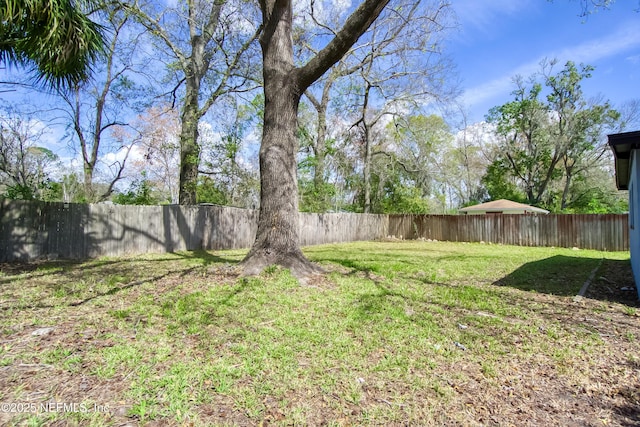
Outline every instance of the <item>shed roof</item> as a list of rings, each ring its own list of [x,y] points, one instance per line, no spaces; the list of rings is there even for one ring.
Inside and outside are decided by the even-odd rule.
[[[614,153],[615,159],[616,185],[619,190],[628,190],[628,186],[630,175],[630,165],[631,151],[640,148],[640,131],[621,133],[608,135],[608,142]]]
[[[493,201],[467,207],[459,210],[459,212],[466,213],[475,211],[496,212],[506,212],[523,211],[530,213],[540,213],[547,214],[549,211],[532,206],[504,199]]]

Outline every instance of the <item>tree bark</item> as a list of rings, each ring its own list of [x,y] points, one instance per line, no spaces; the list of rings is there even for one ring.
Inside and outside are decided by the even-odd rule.
[[[260,214],[256,240],[244,263],[244,274],[259,274],[266,265],[278,264],[290,269],[298,276],[303,276],[319,271],[304,256],[299,248],[298,197],[296,152],[299,150],[296,136],[298,107],[301,93],[297,85],[293,60],[293,48],[289,34],[291,34],[292,14],[290,2],[271,1],[264,12],[265,20],[265,35],[260,39],[263,52],[263,65],[265,104],[263,134],[259,156],[260,160],[261,192]]]
[[[365,0],[346,21],[343,27],[330,42],[303,67],[297,69],[294,64],[292,38],[292,9],[291,0],[260,0],[263,17],[263,31],[260,37],[263,57],[263,71],[265,102],[263,136],[260,150],[261,200],[257,234],[254,244],[243,263],[244,274],[259,274],[266,266],[276,264],[290,269],[295,276],[303,280],[310,275],[323,271],[320,267],[314,265],[303,255],[299,245],[297,166],[296,157],[298,146],[296,135],[298,106],[302,93],[341,58],[378,16],[389,0]]]
[[[327,124],[326,120],[327,108],[327,104],[322,104],[320,108],[317,112],[318,113],[317,122],[318,129],[317,130],[317,140],[313,147],[315,157],[314,180],[314,185],[317,191],[325,184],[325,164],[326,154]],[[323,199],[323,207],[325,201]]]
[[[317,112],[317,140],[311,143],[315,159],[313,181],[317,196],[322,198],[320,205],[323,211],[329,208],[329,199],[324,189],[327,151],[327,111],[330,99],[329,96],[330,92],[337,75],[332,73],[328,78],[324,85],[320,102],[311,94],[307,91],[306,95]]]
[[[363,135],[365,150],[363,173],[364,185],[364,202],[363,213],[371,213],[371,179],[372,153],[370,127],[367,121],[368,104],[371,87],[368,83],[365,89],[361,120],[363,128]]]
[[[96,195],[94,191],[93,180],[93,172],[94,168],[85,162],[83,169],[83,185],[84,195],[87,203],[95,203]]]
[[[198,99],[199,87],[199,79],[192,76],[186,80],[192,80],[186,84],[187,92],[185,98],[181,120],[180,145],[180,169],[179,192],[179,205],[195,205],[197,202],[197,182],[200,157],[200,147],[198,141],[198,124],[200,116]]]
[[[574,169],[575,163],[569,164],[571,160],[565,159],[564,163],[565,173],[565,181],[561,200],[561,204],[560,208],[563,212],[565,210],[568,204]]]
[[[197,201],[197,185],[200,160],[200,148],[198,140],[198,124],[201,116],[199,98],[201,80],[208,68],[209,64],[205,59],[205,47],[208,38],[199,35],[196,27],[195,8],[194,4],[189,1],[189,20],[191,55],[183,60],[183,67],[185,74],[186,92],[181,117],[179,203],[181,205],[195,205]],[[217,26],[220,12],[220,7],[216,5],[212,6],[211,17],[208,23],[213,29]]]

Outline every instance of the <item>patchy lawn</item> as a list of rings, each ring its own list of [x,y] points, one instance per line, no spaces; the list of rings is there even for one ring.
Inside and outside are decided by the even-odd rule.
[[[243,251],[197,252],[104,259],[80,263],[60,262],[0,266],[0,423],[4,425],[179,426],[241,425],[485,425],[629,426],[640,424],[640,313],[632,280],[627,253],[434,242],[378,242],[308,247],[306,254],[330,271],[325,277],[301,287],[287,272],[274,268],[255,278],[239,278],[235,267]],[[589,278],[593,279],[586,298],[574,298]]]

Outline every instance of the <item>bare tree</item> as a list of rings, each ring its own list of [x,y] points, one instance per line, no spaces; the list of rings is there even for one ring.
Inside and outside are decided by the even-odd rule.
[[[448,188],[451,194],[449,198],[450,207],[464,206],[473,202],[483,202],[487,197],[486,191],[481,184],[481,180],[488,166],[493,160],[491,155],[490,144],[492,131],[489,125],[484,122],[476,123],[469,125],[465,122],[467,117],[463,117],[464,124],[454,139],[450,148],[441,155],[438,162],[439,178],[443,184]]]
[[[330,103],[337,93],[335,88],[341,80],[359,71],[362,66],[361,62],[353,59],[355,50],[362,49],[363,46],[354,45],[345,56],[320,79],[305,91],[304,95],[315,111],[314,135],[304,131],[306,137],[306,142],[311,149],[313,156],[313,198],[322,200],[315,200],[315,205],[323,210],[329,207],[328,195],[325,186],[327,162],[327,157],[331,148],[329,143],[330,135],[328,128],[328,119]],[[320,31],[331,32],[330,28],[335,27],[340,18],[339,14],[330,14],[319,12],[314,7],[315,2],[311,1],[308,13],[312,22],[318,27]],[[296,33],[302,54],[317,54],[319,50],[308,41],[312,38],[313,31],[311,28],[305,28]]]
[[[140,35],[129,32],[130,20],[126,13],[116,10],[111,10],[104,25],[109,29],[110,39],[105,51],[104,62],[98,65],[94,81],[75,85],[71,91],[61,90],[57,92],[63,101],[62,109],[73,143],[79,150],[82,156],[84,192],[86,201],[93,202],[105,200],[111,195],[117,182],[122,179],[128,155],[133,145],[133,141],[120,141],[116,138],[111,138],[111,133],[119,126],[127,126],[126,116],[132,109],[137,88],[132,77],[135,73],[136,52]],[[107,162],[105,156],[107,151],[123,153],[120,159]],[[100,171],[105,173],[106,186],[96,186],[96,176]]]
[[[305,143],[312,151],[313,156],[307,164],[313,165],[313,197],[326,198],[323,202],[314,202],[315,207],[329,207],[326,180],[327,155],[334,152],[327,129],[328,114],[344,115],[345,106],[351,112],[357,123],[351,126],[350,139],[357,145],[363,145],[364,211],[368,212],[371,208],[371,192],[372,134],[381,134],[380,129],[374,131],[377,125],[382,128],[392,114],[407,110],[420,103],[430,103],[436,96],[444,97],[446,85],[441,82],[447,81],[445,71],[451,75],[452,68],[440,52],[442,36],[447,26],[448,6],[446,2],[400,0],[393,3],[393,7],[383,11],[381,15],[360,39],[336,65],[324,77],[306,91],[305,95],[316,112],[315,129],[304,129]],[[311,7],[311,20],[322,29],[328,29],[337,18],[335,14],[328,17],[318,16]],[[316,52],[306,38],[296,34],[312,52]],[[330,101],[339,108],[344,111],[329,111]]]
[[[640,129],[640,99],[637,98],[626,101],[616,108],[620,113],[621,115],[619,123],[619,127],[615,130],[618,132],[632,131]]]
[[[447,28],[449,4],[445,2],[410,1],[405,1],[376,21],[366,35],[366,42],[358,49],[354,49],[351,60],[357,63],[359,72],[354,75],[356,82],[353,86],[360,87],[354,106],[357,120],[354,126],[360,127],[363,146],[363,157],[364,213],[370,212],[372,192],[371,183],[372,162],[374,157],[372,137],[376,134],[375,128],[386,124],[384,118],[400,114],[405,115],[408,110],[420,110],[420,105],[446,101],[455,95],[455,86],[451,78],[453,67],[441,51],[441,39]]]
[[[321,190],[325,184],[325,180],[327,157],[329,148],[328,143],[329,135],[327,117],[332,91],[338,79],[352,73],[352,69],[341,66],[343,64],[339,64],[333,67],[325,79],[321,80],[321,89],[319,94],[316,94],[310,90],[305,91],[305,95],[314,109],[316,114],[315,123],[315,135],[308,140],[313,153],[313,184],[315,192],[314,197],[319,197],[322,199],[317,201],[317,205],[323,208],[327,208],[329,203],[326,192]]]
[[[219,114],[216,121],[216,135],[208,138],[204,138],[201,145],[203,150],[200,173],[206,177],[203,181],[213,186],[218,200],[202,200],[220,203],[237,207],[254,208],[258,207],[259,181],[257,163],[253,156],[249,157],[248,152],[255,152],[249,143],[256,137],[250,133],[257,131],[262,109],[261,95],[250,102],[242,104],[240,99],[229,99],[231,105],[223,110],[224,114]],[[209,129],[208,134],[214,134]]]
[[[597,11],[602,9],[606,10],[610,8],[615,2],[615,0],[580,0],[581,8],[580,16],[585,17]],[[640,11],[640,0],[636,4],[636,11]]]
[[[133,125],[136,133],[128,138],[132,139],[137,138],[137,152],[139,156],[131,162],[133,167],[140,176],[144,173],[148,181],[152,182],[155,187],[159,189],[166,201],[174,204],[178,204],[179,178],[179,136],[180,128],[178,112],[167,105],[152,106],[138,117]]]
[[[191,205],[197,202],[196,191],[201,151],[198,139],[198,122],[221,97],[233,92],[252,90],[257,86],[254,81],[257,69],[249,53],[262,28],[254,24],[256,20],[251,11],[251,3],[232,0],[185,0],[174,7],[136,0],[132,2],[123,2],[122,6],[135,15],[136,19],[148,30],[165,49],[168,56],[167,67],[173,73],[175,86],[168,92],[174,98],[181,93],[180,172],[179,204]]]
[[[41,140],[46,129],[33,120],[5,111],[0,119],[0,187],[4,187],[4,194],[11,198],[31,200],[36,199],[41,199],[49,181],[48,168],[57,160],[57,156],[50,150],[44,147]]]

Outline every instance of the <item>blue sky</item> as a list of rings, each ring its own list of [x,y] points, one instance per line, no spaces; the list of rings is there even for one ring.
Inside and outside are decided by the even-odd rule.
[[[568,60],[595,66],[594,76],[583,83],[583,91],[587,97],[601,95],[616,105],[632,99],[640,99],[640,12],[635,11],[639,6],[637,0],[619,0],[608,10],[601,10],[585,18],[580,18],[581,3],[576,0],[476,0],[457,0],[452,2],[457,14],[460,27],[458,33],[448,42],[448,51],[456,63],[464,92],[462,100],[467,108],[470,122],[481,121],[491,107],[503,104],[512,99],[511,92],[514,88],[512,78],[516,75],[527,77],[540,70],[540,62],[545,58],[559,60],[554,70],[559,71]]]
[[[558,58],[557,71],[569,60],[596,66],[592,79],[585,80],[583,87],[586,97],[600,95],[617,105],[632,99],[640,99],[640,12],[635,11],[640,7],[640,0],[617,0],[609,10],[601,10],[585,18],[580,18],[581,0],[453,0],[452,4],[457,14],[459,25],[458,30],[450,33],[446,40],[447,50],[456,64],[464,93],[461,99],[468,111],[468,123],[482,121],[491,107],[503,104],[512,99],[511,92],[514,88],[512,79],[517,74],[527,77],[540,70],[540,60]],[[1,96],[8,100],[15,100],[24,95],[5,93]],[[41,95],[47,104],[52,98]],[[347,0],[334,0],[343,4]]]

